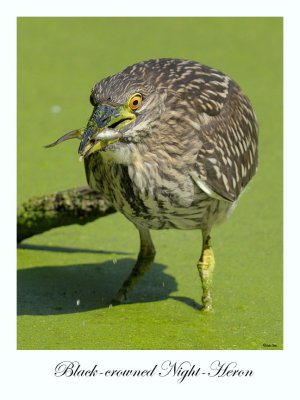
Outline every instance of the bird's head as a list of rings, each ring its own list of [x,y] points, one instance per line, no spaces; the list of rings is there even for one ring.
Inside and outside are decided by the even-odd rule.
[[[145,68],[141,69],[141,64],[138,64],[140,71],[135,70],[133,65],[122,72],[104,79],[96,84],[93,88],[90,97],[90,103],[94,107],[90,118],[85,128],[72,131],[63,136],[55,142],[46,147],[51,147],[68,139],[77,138],[81,140],[78,151],[81,160],[95,152],[102,151],[115,151],[131,143],[139,143],[153,131],[153,129],[159,125],[159,121],[164,109],[163,96],[157,88],[155,90],[151,82],[151,70]]]

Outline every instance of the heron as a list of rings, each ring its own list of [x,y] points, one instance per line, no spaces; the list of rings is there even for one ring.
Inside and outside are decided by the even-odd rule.
[[[258,163],[258,123],[250,101],[236,82],[227,75],[218,70],[191,60],[160,58],[137,63],[96,83],[92,89],[90,99],[93,110],[86,126],[68,133],[49,146],[53,146],[72,138],[80,139],[79,156],[84,162],[87,181],[91,187],[101,192],[139,231],[140,241],[140,250],[134,267],[114,298],[114,305],[126,301],[130,292],[153,263],[156,251],[150,234],[150,230],[173,229],[197,229],[202,231],[202,250],[197,264],[202,286],[202,311],[209,311],[213,309],[212,292],[213,274],[215,263],[211,237],[212,227],[226,219],[234,209],[243,191],[256,172]]]

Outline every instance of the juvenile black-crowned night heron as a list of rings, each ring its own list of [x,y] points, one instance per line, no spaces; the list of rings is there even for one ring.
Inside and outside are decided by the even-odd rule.
[[[212,277],[215,264],[210,235],[213,225],[223,220],[235,206],[239,196],[256,171],[258,159],[258,128],[255,116],[248,99],[234,81],[219,71],[192,61],[173,59],[154,59],[129,66],[123,71],[100,81],[93,87],[90,100],[94,108],[86,128],[69,132],[52,145],[76,137],[80,139],[79,154],[84,160],[87,179],[90,186],[100,191],[137,227],[140,235],[140,250],[137,261],[130,275],[117,294],[114,302],[122,302],[139,279],[150,267],[155,257],[155,249],[150,236],[149,229],[201,229],[203,238],[202,252],[197,266],[201,277],[203,310],[212,310]]]

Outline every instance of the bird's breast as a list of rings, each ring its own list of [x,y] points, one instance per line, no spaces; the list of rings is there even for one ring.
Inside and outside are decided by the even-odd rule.
[[[121,212],[132,222],[136,225],[150,229],[166,229],[170,228],[183,229],[194,229],[201,228],[205,225],[210,214],[218,218],[227,214],[228,204],[222,205],[220,201],[211,198],[194,184],[192,180],[184,172],[169,168],[160,169],[159,164],[147,163],[138,158],[132,163],[125,165],[105,161],[100,157],[92,156],[86,167],[87,180],[90,186],[99,191],[112,202],[115,208]]]

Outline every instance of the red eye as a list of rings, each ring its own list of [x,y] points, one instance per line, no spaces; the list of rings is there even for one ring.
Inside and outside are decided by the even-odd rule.
[[[139,108],[142,102],[142,96],[139,94],[134,95],[132,98],[131,98],[129,102],[129,107],[132,109],[130,110],[135,110]]]

